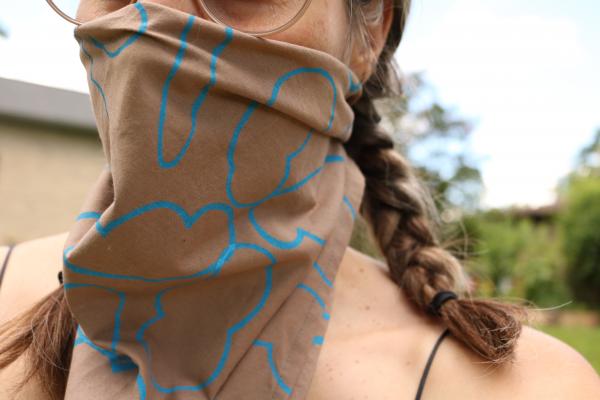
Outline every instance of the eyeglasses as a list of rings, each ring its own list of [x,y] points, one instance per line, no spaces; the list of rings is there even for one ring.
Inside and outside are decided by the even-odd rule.
[[[199,6],[212,21],[232,28],[254,36],[263,36],[283,31],[287,29],[299,20],[308,8],[312,0],[190,0],[196,10]],[[50,7],[64,19],[76,25],[80,25],[83,22],[76,19],[76,13],[80,0],[46,0]],[[128,1],[123,0],[121,8],[137,2],[137,0]]]

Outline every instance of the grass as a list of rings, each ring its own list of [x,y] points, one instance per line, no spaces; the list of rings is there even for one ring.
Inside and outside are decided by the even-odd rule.
[[[600,375],[600,327],[570,326],[540,325],[536,325],[535,328],[557,338],[570,345],[584,356],[592,365]]]

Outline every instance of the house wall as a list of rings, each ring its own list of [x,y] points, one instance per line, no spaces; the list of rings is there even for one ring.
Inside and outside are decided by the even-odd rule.
[[[0,117],[0,246],[68,231],[75,219],[87,192],[105,164],[105,160],[99,138],[94,131],[61,127],[7,118]]]

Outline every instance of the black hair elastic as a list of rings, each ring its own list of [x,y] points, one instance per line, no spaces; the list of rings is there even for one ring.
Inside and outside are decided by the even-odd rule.
[[[61,285],[63,284],[63,273],[64,272],[60,271],[58,273],[58,280]]]
[[[443,303],[448,300],[453,299],[457,299],[458,297],[456,293],[452,291],[440,291],[434,296],[432,300],[429,304],[427,310],[429,314],[440,317],[440,309]]]

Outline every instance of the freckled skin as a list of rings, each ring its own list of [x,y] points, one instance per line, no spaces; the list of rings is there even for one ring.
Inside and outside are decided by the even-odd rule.
[[[364,82],[373,70],[360,56],[360,49],[354,48],[349,59],[344,59],[343,53],[348,41],[348,35],[349,23],[346,10],[348,0],[312,0],[312,2],[300,20],[284,31],[263,37],[270,39],[283,41],[323,51],[339,59],[349,65]],[[110,12],[129,4],[129,0],[81,0],[76,18],[82,21],[86,21]],[[197,15],[202,18],[209,19],[196,0],[147,0]],[[383,45],[391,24],[391,13],[388,7],[385,15],[388,16],[380,26],[373,27],[371,31],[373,35],[376,47],[376,53],[380,52]]]

